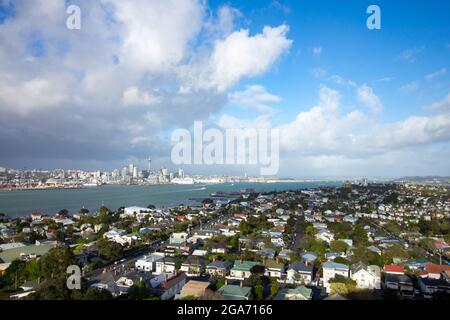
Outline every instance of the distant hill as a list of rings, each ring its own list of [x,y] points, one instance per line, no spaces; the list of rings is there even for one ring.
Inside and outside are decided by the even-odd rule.
[[[414,183],[427,184],[446,185],[450,185],[450,177],[448,176],[406,176],[408,177],[403,177],[391,180],[394,182],[407,182]]]

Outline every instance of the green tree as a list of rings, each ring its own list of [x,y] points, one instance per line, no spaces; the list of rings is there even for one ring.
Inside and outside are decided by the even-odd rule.
[[[264,287],[261,285],[258,285],[254,286],[254,296],[256,300],[261,300],[263,299]]]
[[[20,286],[27,278],[26,267],[26,263],[23,261],[18,260],[14,260],[5,271],[3,275],[3,278],[6,284],[6,285],[11,286],[15,285]]]
[[[304,233],[309,236],[313,237],[316,233],[316,232],[313,226],[307,226],[305,229]]]
[[[277,294],[280,289],[280,287],[277,283],[273,283],[271,286],[271,297],[274,298]]]
[[[65,216],[69,214],[69,211],[66,209],[62,209],[57,213],[60,215]]]
[[[96,242],[95,247],[100,257],[108,261],[113,261],[118,259],[122,257],[123,251],[123,249],[121,245],[115,242],[107,240],[108,239],[101,239]]]
[[[75,260],[73,254],[71,250],[65,246],[57,246],[49,251],[40,259],[40,263],[42,275],[48,278],[55,278],[59,276],[65,277],[66,271],[68,266],[75,264]]]
[[[33,294],[29,296],[29,299],[34,300],[69,300],[71,297],[71,290],[68,289],[66,285],[66,278],[63,276],[59,276],[54,278],[48,279],[43,283],[41,285],[37,291]]]
[[[330,249],[331,251],[340,253],[342,252],[346,252],[349,246],[348,245],[346,242],[339,240],[335,240],[330,242]]]
[[[82,297],[83,300],[110,300],[113,298],[111,293],[107,290],[94,288],[88,288],[84,293]]]
[[[239,229],[240,233],[244,235],[248,235],[249,234],[253,231],[250,225],[247,221],[243,220],[240,222]]]
[[[142,281],[137,281],[137,282],[133,284],[130,288],[128,292],[128,295],[129,299],[134,300],[143,300],[150,297],[149,288],[148,284],[146,282]]]
[[[26,263],[26,267],[27,279],[33,281],[34,281],[42,277],[41,267],[40,264],[40,260],[31,260]]]

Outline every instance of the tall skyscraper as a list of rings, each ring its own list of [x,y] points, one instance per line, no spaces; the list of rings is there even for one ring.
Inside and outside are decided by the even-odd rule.
[[[130,162],[128,169],[128,171],[129,175],[133,175],[134,165],[131,163]]]
[[[148,158],[148,165],[147,169],[150,174],[151,168],[151,160],[152,159]]]

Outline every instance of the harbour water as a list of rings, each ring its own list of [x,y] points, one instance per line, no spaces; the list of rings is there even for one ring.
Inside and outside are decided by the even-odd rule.
[[[211,193],[220,191],[227,192],[236,192],[246,188],[251,188],[257,191],[277,191],[312,188],[323,186],[338,186],[342,183],[338,181],[325,181],[323,182],[303,182],[257,183],[232,183],[205,185],[152,185],[148,186],[128,185],[105,185],[97,187],[81,189],[30,190],[0,190],[0,212],[4,213],[11,217],[24,216],[36,211],[45,214],[53,215],[62,209],[66,209],[73,213],[84,207],[95,213],[102,204],[113,210],[123,206],[145,206],[152,204],[158,207],[164,207],[182,204],[191,205],[199,203],[189,199],[207,198]]]

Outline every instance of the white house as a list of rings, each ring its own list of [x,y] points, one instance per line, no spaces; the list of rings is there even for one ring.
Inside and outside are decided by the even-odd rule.
[[[128,207],[124,208],[124,215],[127,216],[133,216],[139,214],[144,213],[148,214],[152,212],[152,210],[151,209],[140,207],[134,206],[132,207]]]
[[[173,245],[180,245],[186,242],[188,237],[188,233],[184,232],[179,232],[181,233],[172,233],[169,240],[169,243]]]
[[[156,262],[161,260],[165,257],[161,254],[153,254],[149,256],[145,256],[139,259],[135,262],[135,265],[136,269],[143,271],[152,271],[156,270]]]
[[[358,263],[353,265],[351,269],[351,278],[357,282],[357,288],[366,289],[370,289],[372,290],[381,288],[381,284],[380,269],[377,265],[366,266],[362,263]]]
[[[313,278],[313,266],[311,265],[307,265],[301,262],[295,262],[291,264],[288,266],[286,281],[288,283],[294,284],[294,283],[298,284],[302,283],[306,284],[310,284],[312,282]]]
[[[340,276],[348,277],[349,275],[349,268],[347,265],[329,261],[325,262],[322,266],[323,270],[323,285],[326,289],[329,294],[330,290],[330,285],[329,281],[337,275],[342,275]]]
[[[319,231],[315,236],[317,240],[321,240],[326,242],[329,243],[334,240],[334,235],[330,231],[323,229],[321,230],[319,230]]]
[[[170,257],[164,257],[164,258],[157,261],[156,260],[156,265],[155,269],[157,270],[154,272],[158,274],[163,273],[175,273],[176,269],[175,263],[176,263],[174,258]]]

